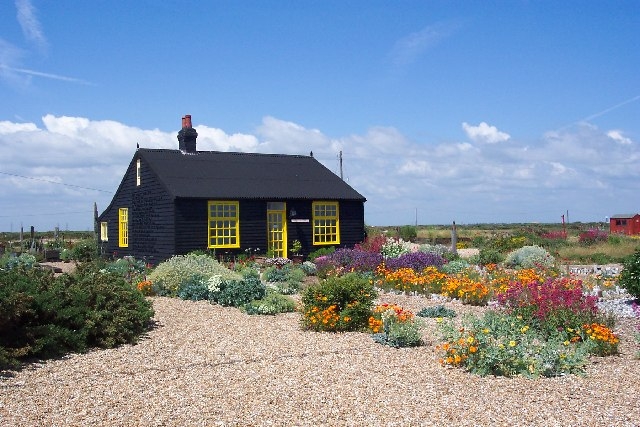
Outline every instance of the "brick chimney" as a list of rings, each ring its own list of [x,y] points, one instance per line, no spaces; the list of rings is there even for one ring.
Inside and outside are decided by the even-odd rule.
[[[184,154],[197,154],[196,145],[196,139],[198,135],[196,131],[192,126],[191,115],[186,115],[182,117],[182,127],[177,136],[179,143],[179,147],[180,151]]]

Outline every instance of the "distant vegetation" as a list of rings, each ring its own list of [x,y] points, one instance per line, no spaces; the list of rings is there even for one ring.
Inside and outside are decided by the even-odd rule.
[[[456,225],[457,248],[479,248],[482,256],[495,256],[500,253],[504,255],[508,252],[526,246],[540,246],[544,248],[560,262],[577,264],[590,263],[602,264],[613,263],[621,263],[640,246],[640,236],[630,236],[608,233],[608,223],[576,223],[567,224],[565,228],[560,224],[482,224]],[[420,225],[395,227],[368,226],[367,230],[370,237],[381,235],[404,238],[415,231],[415,237],[410,240],[417,243],[451,245],[451,225]]]

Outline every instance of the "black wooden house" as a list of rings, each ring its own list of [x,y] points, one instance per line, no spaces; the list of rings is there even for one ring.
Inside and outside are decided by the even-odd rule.
[[[268,253],[274,256],[288,257],[295,239],[302,244],[302,256],[324,246],[349,247],[363,240],[365,231],[364,218],[364,203],[366,199],[312,156],[204,151],[196,151],[197,131],[191,126],[191,116],[185,116],[178,136],[179,150],[138,148],[111,202],[98,218],[100,245],[105,254],[120,257],[128,255],[156,264],[174,255],[184,254],[196,250],[213,250],[218,254]]]

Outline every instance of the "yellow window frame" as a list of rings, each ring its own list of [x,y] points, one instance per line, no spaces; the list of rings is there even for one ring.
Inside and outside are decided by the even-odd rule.
[[[339,202],[329,201],[316,201],[312,203],[313,241],[313,245],[325,245],[340,244]]]
[[[208,248],[240,248],[239,201],[208,201]]]
[[[119,222],[118,220],[119,228],[119,247],[128,247],[129,243],[128,228],[128,208],[119,208]]]

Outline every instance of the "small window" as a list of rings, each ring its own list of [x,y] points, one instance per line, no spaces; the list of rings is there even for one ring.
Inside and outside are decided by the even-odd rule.
[[[312,206],[313,214],[313,245],[320,245],[339,244],[340,242],[339,225],[339,209],[338,202],[313,202]]]
[[[208,248],[240,248],[239,223],[239,202],[235,201],[212,201],[208,202],[209,236]]]
[[[101,222],[100,233],[100,237],[101,241],[105,242],[108,241],[108,223],[106,222]]]
[[[119,208],[119,247],[128,247],[128,208]]]
[[[142,160],[138,159],[136,165],[136,185],[139,186],[141,185],[141,161]]]

